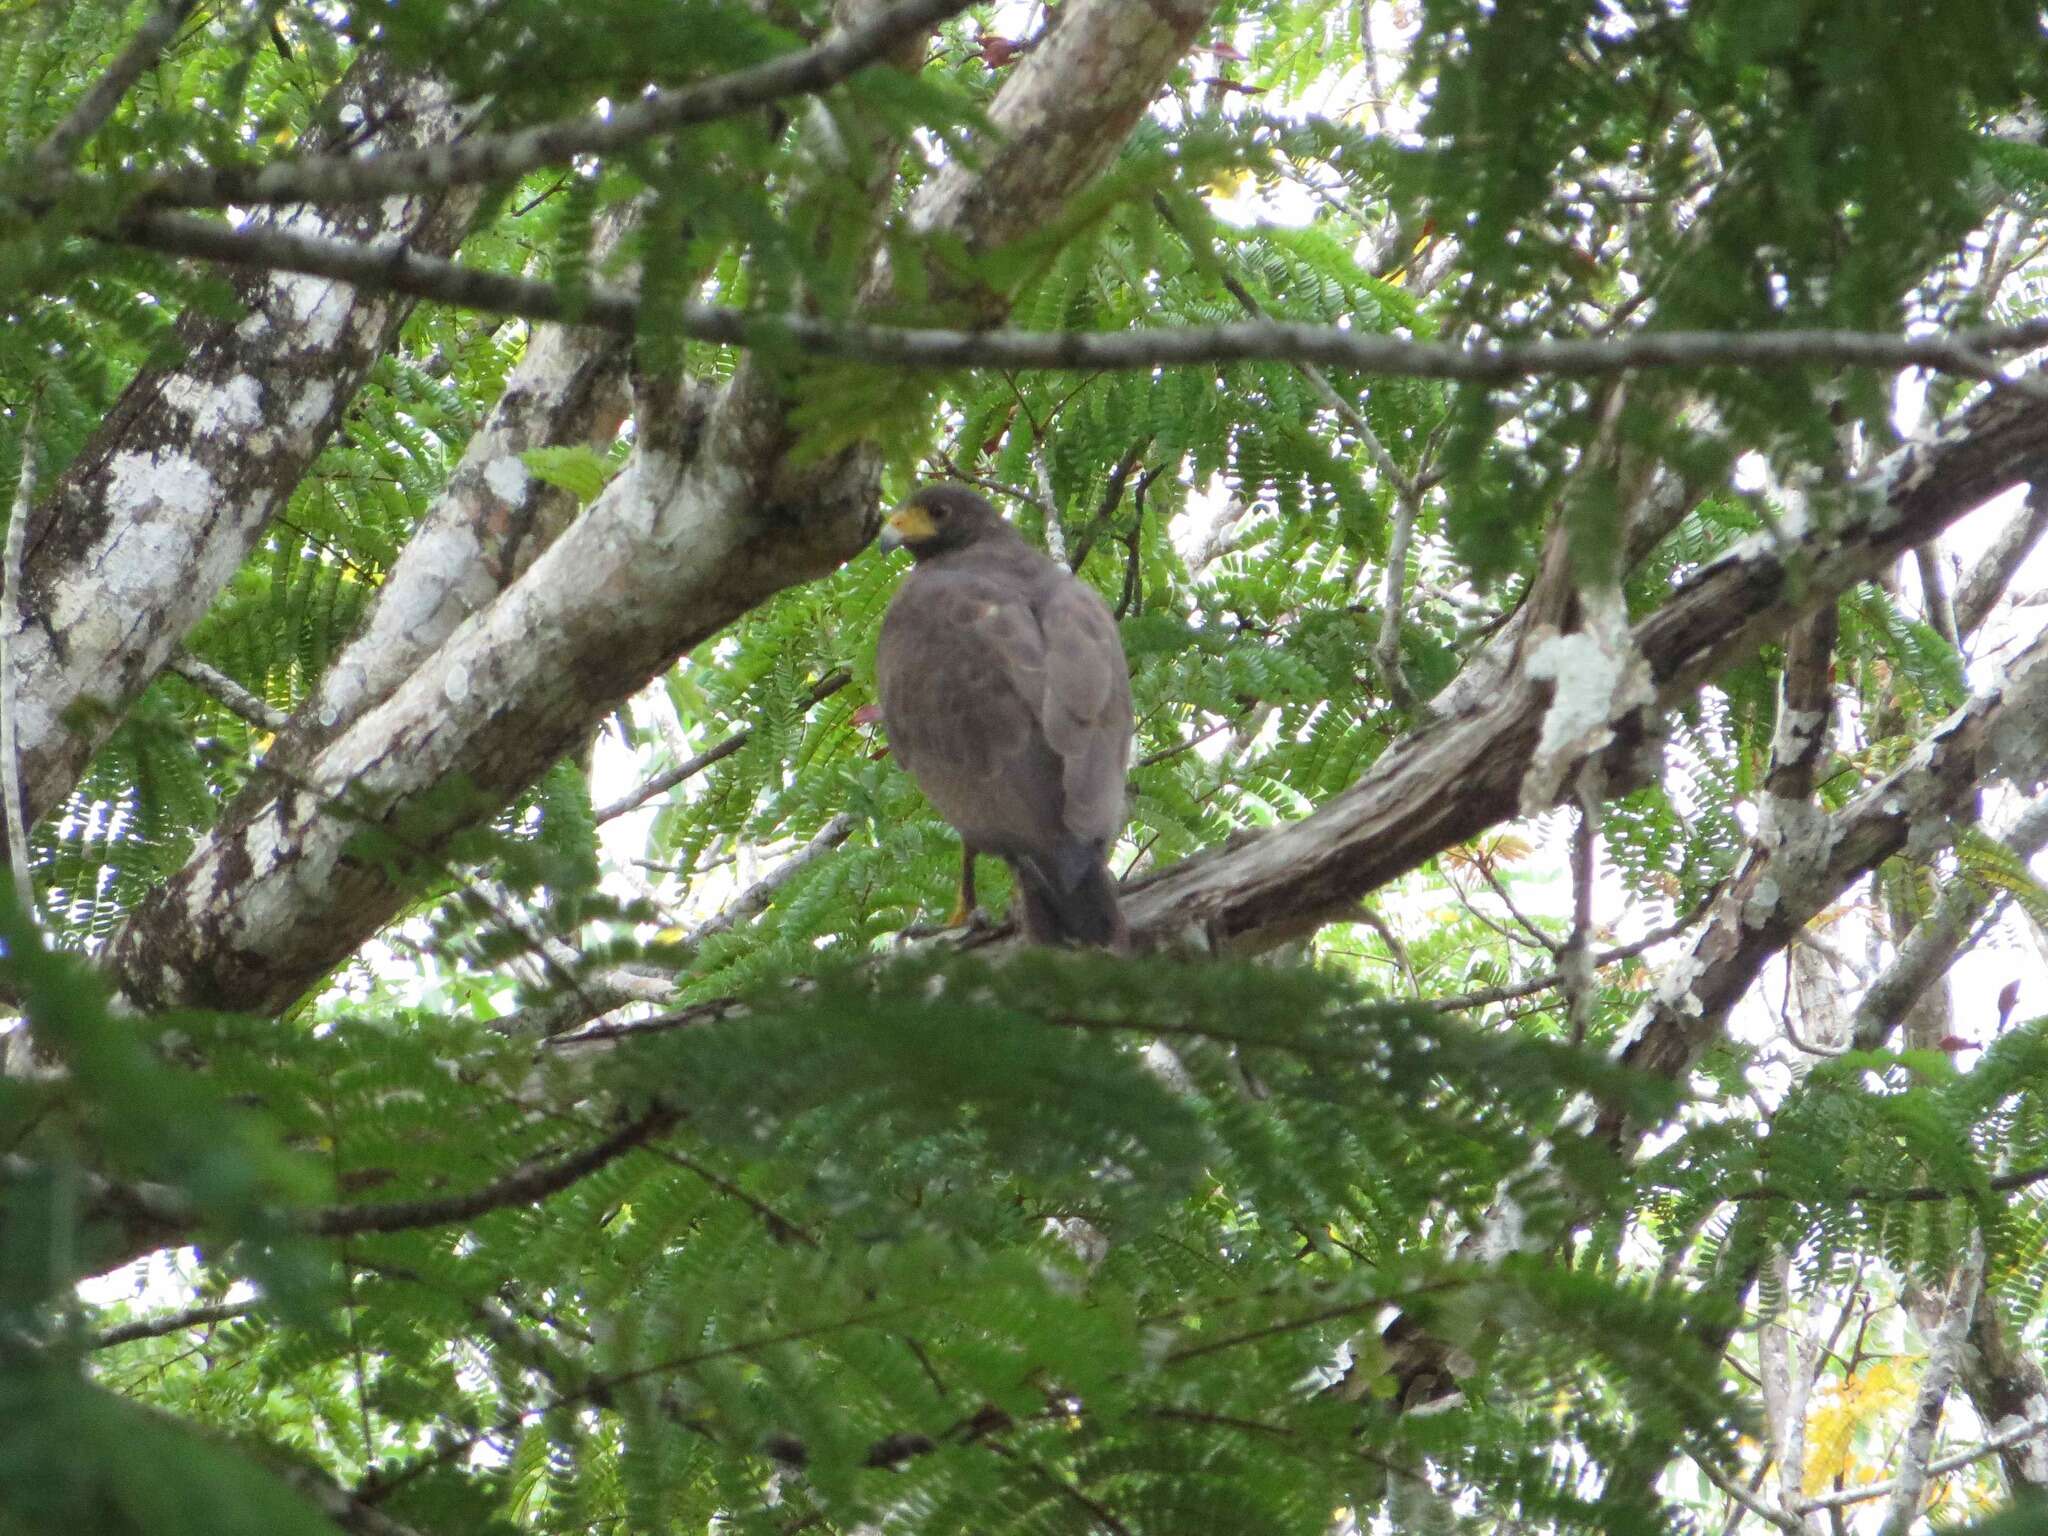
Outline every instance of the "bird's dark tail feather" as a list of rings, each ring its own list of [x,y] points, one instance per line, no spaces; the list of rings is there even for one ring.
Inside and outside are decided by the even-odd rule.
[[[1059,872],[1031,860],[1019,860],[1014,864],[1023,933],[1031,942],[1050,945],[1069,944],[1102,947],[1120,953],[1129,950],[1129,933],[1119,905],[1116,885],[1103,859],[1090,849],[1085,860],[1058,860],[1068,868]],[[1072,877],[1063,883],[1057,876],[1060,872]]]

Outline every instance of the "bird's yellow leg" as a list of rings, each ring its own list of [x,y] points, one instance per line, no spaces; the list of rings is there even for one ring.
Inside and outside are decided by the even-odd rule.
[[[962,853],[962,866],[956,907],[946,921],[946,928],[956,928],[968,925],[973,919],[976,910],[975,865],[976,851],[972,846],[963,844]]]

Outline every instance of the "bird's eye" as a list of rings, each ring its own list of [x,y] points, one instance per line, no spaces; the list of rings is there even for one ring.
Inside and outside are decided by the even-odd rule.
[[[931,508],[931,516],[936,521],[943,521],[947,514],[946,508],[942,506]]]

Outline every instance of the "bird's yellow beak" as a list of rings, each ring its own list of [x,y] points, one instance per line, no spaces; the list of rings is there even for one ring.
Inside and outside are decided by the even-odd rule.
[[[929,512],[920,505],[907,505],[897,509],[885,520],[879,539],[880,549],[885,553],[931,538],[936,531]]]

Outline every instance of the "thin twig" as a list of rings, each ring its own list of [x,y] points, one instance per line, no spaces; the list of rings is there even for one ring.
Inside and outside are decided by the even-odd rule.
[[[1973,1447],[1932,1460],[1926,1466],[1927,1477],[1940,1476],[2038,1435],[2048,1435],[2048,1416],[2009,1425]],[[1799,1507],[1803,1513],[1835,1508],[1888,1496],[1896,1491],[1896,1479],[1844,1489],[1803,1500]]]
[[[1182,755],[1216,736],[1241,724],[1245,717],[1237,716],[1221,720],[1173,746],[1164,748],[1142,757],[1132,765],[1134,770],[1146,768]]]
[[[1504,881],[1493,867],[1490,857],[1483,855],[1473,860],[1474,865],[1493,892],[1503,903],[1514,922],[1555,958],[1562,954],[1565,945],[1548,933],[1519,908]]]
[[[640,1114],[607,1137],[582,1150],[556,1160],[531,1164],[497,1181],[465,1193],[416,1201],[340,1206],[293,1214],[289,1224],[314,1236],[340,1236],[372,1232],[392,1232],[464,1222],[509,1206],[529,1204],[565,1190],[673,1125],[675,1112],[659,1105]]]
[[[1796,1516],[1767,1502],[1752,1488],[1747,1488],[1726,1475],[1704,1458],[1695,1456],[1693,1461],[1710,1483],[1742,1508],[1793,1536],[1806,1536],[1805,1528]]]
[[[1558,971],[1552,971],[1526,981],[1435,999],[1419,999],[1435,1011],[1448,1012],[1512,1001],[1560,985],[1564,978]],[[1592,963],[1596,970],[1639,956],[1648,950],[1681,934],[1699,920],[1718,894],[1718,887],[1706,899],[1685,914],[1631,942],[1603,951]]]
[[[1068,564],[1067,546],[1043,438],[1034,441],[1030,454],[1037,491],[1036,502],[1042,511],[1046,551],[1050,558],[1063,565]]]
[[[168,669],[205,693],[234,715],[257,728],[274,734],[283,730],[290,720],[288,713],[275,707],[222,672],[188,653],[173,656],[168,665]]]
[[[820,1247],[819,1238],[751,1194],[736,1183],[691,1157],[667,1148],[656,1147],[649,1149],[658,1157],[689,1172],[719,1194],[743,1204],[760,1218],[776,1241],[792,1241],[813,1249]]]
[[[1086,1513],[1097,1526],[1115,1536],[1132,1536],[1130,1528],[1108,1508],[1035,1458],[1018,1456],[1006,1447],[991,1443],[991,1449],[998,1455],[1008,1459],[1015,1459],[1042,1481]]]
[[[1415,698],[1401,664],[1401,625],[1406,602],[1406,571],[1415,523],[1420,509],[1420,498],[1397,491],[1382,586],[1380,624],[1373,651],[1374,664],[1393,704],[1404,709],[1413,705]]]
[[[821,93],[965,8],[965,0],[907,0],[811,46],[741,70],[618,105],[605,115],[584,114],[499,135],[481,135],[418,149],[368,155],[326,154],[279,160],[263,165],[232,165],[162,172],[144,181],[138,200],[154,207],[244,207],[273,204],[363,201],[470,184],[513,181],[531,172],[588,156],[630,149],[683,127],[729,117],[789,96]],[[58,194],[100,184],[85,178],[68,178]]]
[[[1887,1190],[1871,1186],[1853,1185],[1828,1194],[1828,1198],[1883,1203],[1925,1203],[1969,1198],[1974,1191],[1933,1186],[1910,1186]],[[1992,1177],[1984,1187],[1992,1192],[2007,1193],[2048,1181],[2048,1164]],[[1731,1201],[1758,1200],[1793,1200],[1817,1198],[1817,1194],[1804,1194],[1773,1185],[1760,1185],[1748,1189],[1725,1192],[1719,1197]]]
[[[655,775],[618,800],[597,810],[595,816],[596,822],[603,823],[625,814],[682,783],[739,750],[752,735],[752,726],[742,726],[729,736],[683,763]],[[812,687],[805,704],[806,709],[840,691],[852,681],[851,671],[841,668],[825,675]]]
[[[1131,446],[1111,470],[1095,514],[1074,545],[1068,562],[1070,570],[1079,572],[1121,500],[1130,477],[1142,460],[1142,455],[1153,439],[1148,436]],[[1144,478],[1148,486],[1155,473]]]
[[[260,1304],[254,1298],[242,1301],[199,1305],[171,1314],[136,1320],[107,1329],[94,1336],[84,1347],[87,1353],[142,1340],[158,1338],[193,1327],[208,1326],[246,1316]]]
[[[889,1323],[913,1309],[900,1304],[829,1320],[784,1329],[759,1337],[696,1351],[598,1377],[533,1408],[520,1409],[483,1428],[455,1433],[421,1452],[418,1458],[405,1466],[372,1472],[353,1495],[362,1503],[375,1504],[426,1473],[444,1465],[486,1440],[507,1435],[526,1423],[573,1405],[607,1400],[620,1387],[721,1359],[733,1358],[850,1329]]]
[[[1361,411],[1335,390],[1326,373],[1312,362],[1297,360],[1295,366],[1325,405],[1347,424],[1366,449],[1380,475],[1393,492],[1394,509],[1383,579],[1380,625],[1373,652],[1374,662],[1393,703],[1404,709],[1416,702],[1401,665],[1401,619],[1405,604],[1406,570],[1415,525],[1420,514],[1422,492],[1418,480],[1403,470]],[[1267,312],[1237,278],[1219,266],[1218,275],[1224,287],[1254,321],[1268,322]],[[1188,239],[1163,198],[1155,200],[1168,222]]]
[[[2048,385],[2035,375],[1986,374],[1984,357],[2024,352],[2048,343],[2048,317],[2012,325],[1915,336],[1832,329],[1641,332],[1613,339],[1558,339],[1516,343],[1433,343],[1321,324],[1268,321],[1104,332],[957,330],[836,322],[794,312],[765,313],[686,302],[664,310],[661,322],[690,339],[739,348],[767,343],[800,355],[915,369],[1136,371],[1263,360],[1311,363],[1382,375],[1493,383],[1536,377],[1604,377],[1649,371],[1774,370],[1824,366],[1928,370],[1959,375],[2030,395],[2048,395]],[[367,291],[405,293],[451,305],[634,334],[639,323],[638,295],[615,285],[598,285],[570,296],[552,282],[514,277],[419,253],[394,243],[329,239],[269,226],[231,227],[213,220],[158,211],[124,216],[96,232],[114,242],[210,261],[335,278]]]
[[[700,925],[687,936],[684,944],[694,946],[713,936],[731,930],[739,921],[766,909],[775,894],[802,872],[848,839],[857,822],[854,813],[842,812],[831,819],[798,851],[757,881],[715,916]]]

